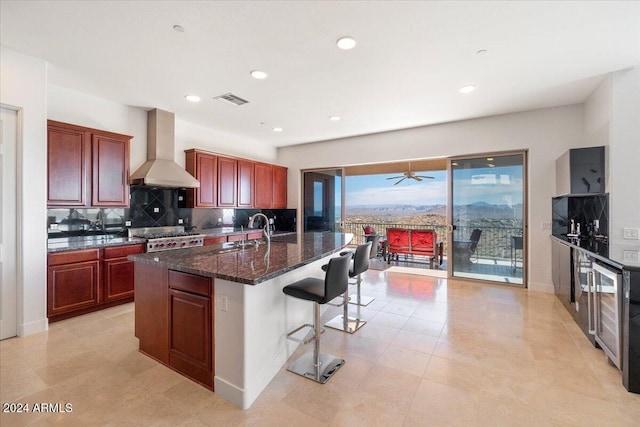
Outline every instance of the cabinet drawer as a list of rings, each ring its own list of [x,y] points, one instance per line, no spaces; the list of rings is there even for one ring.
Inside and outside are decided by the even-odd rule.
[[[214,237],[205,237],[204,240],[204,244],[205,246],[210,245],[226,243],[227,241],[227,236],[216,236]]]
[[[195,275],[171,270],[169,270],[169,287],[173,289],[177,289],[205,296],[212,296],[212,282],[210,278]]]
[[[132,245],[112,247],[104,247],[104,258],[114,258],[125,257],[128,255],[133,254],[144,253],[144,244],[135,244],[137,245]]]
[[[48,264],[49,266],[83,262],[86,261],[99,260],[99,249],[88,249],[86,250],[71,251],[56,253],[50,253],[48,256]]]

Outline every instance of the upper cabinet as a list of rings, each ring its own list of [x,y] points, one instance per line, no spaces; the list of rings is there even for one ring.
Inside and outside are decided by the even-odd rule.
[[[200,189],[187,190],[187,207],[228,207],[268,209],[273,208],[286,208],[287,200],[287,168],[274,165],[220,155],[194,149],[185,150],[186,158],[186,170],[200,181]]]
[[[129,145],[131,136],[119,134],[48,120],[48,207],[86,207],[90,206],[129,207]]]
[[[238,160],[237,172],[238,176],[237,191],[237,207],[246,207],[250,208],[254,207],[254,162],[246,160]]]
[[[237,199],[237,171],[238,163],[236,159],[234,159],[223,157],[218,157],[218,207],[235,207]]]
[[[256,163],[255,166],[255,194],[254,196],[256,208],[272,208],[273,190],[273,166],[268,164]]]
[[[566,152],[556,160],[556,195],[585,194],[592,194],[605,193],[605,151],[603,146],[594,147],[571,149]]]
[[[218,183],[217,173],[218,157],[210,153],[202,152],[193,149],[186,151],[186,171],[195,177],[200,183],[200,187],[195,189],[188,189],[186,202],[188,207],[217,207],[217,201]]]
[[[273,199],[272,208],[279,209],[287,209],[287,168],[279,166],[273,166]]]

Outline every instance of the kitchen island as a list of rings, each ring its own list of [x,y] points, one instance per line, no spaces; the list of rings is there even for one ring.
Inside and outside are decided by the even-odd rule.
[[[298,233],[273,237],[270,244],[263,242],[240,248],[238,242],[219,245],[133,255],[128,258],[135,262],[135,333],[139,340],[140,351],[203,385],[239,407],[248,408],[286,362],[298,344],[286,339],[287,332],[304,323],[310,323],[312,316],[312,304],[284,296],[282,287],[304,277],[324,277],[321,266],[352,241],[352,234],[332,233]]]

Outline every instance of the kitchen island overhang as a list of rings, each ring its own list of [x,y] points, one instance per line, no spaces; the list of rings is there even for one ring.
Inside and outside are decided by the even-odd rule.
[[[214,389],[217,394],[244,410],[249,407],[283,366],[299,344],[286,339],[287,332],[303,323],[309,323],[312,316],[312,304],[286,297],[282,291],[283,287],[304,277],[325,277],[321,267],[351,242],[353,234],[325,233],[300,233],[273,238],[270,244],[251,245],[242,249],[221,245],[130,256],[136,266],[136,335],[140,340],[140,351],[169,367],[170,324],[169,271],[212,279],[211,317],[213,336],[211,340],[213,348],[212,387],[201,381],[206,386]],[[158,329],[151,333],[148,328]]]

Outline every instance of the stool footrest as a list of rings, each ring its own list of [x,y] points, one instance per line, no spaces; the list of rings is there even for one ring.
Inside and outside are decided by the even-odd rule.
[[[307,344],[315,339],[314,325],[310,324],[304,324],[287,333],[287,339],[298,343]],[[311,330],[306,333],[303,337],[304,338],[300,338],[293,336],[298,332],[305,328],[310,328]],[[321,328],[320,332],[321,334],[325,332],[325,328]]]
[[[352,334],[362,327],[367,321],[361,319],[352,317],[347,317],[346,323],[344,320],[344,315],[338,315],[324,324],[324,326]]]
[[[353,294],[349,296],[349,303],[354,305],[365,306],[369,305],[369,304],[376,298],[367,296],[363,296],[357,297],[359,296]]]
[[[341,307],[345,305],[344,295],[341,295],[326,303],[328,305],[330,305],[336,307]],[[342,302],[338,303],[332,302],[337,300],[339,300]]]

